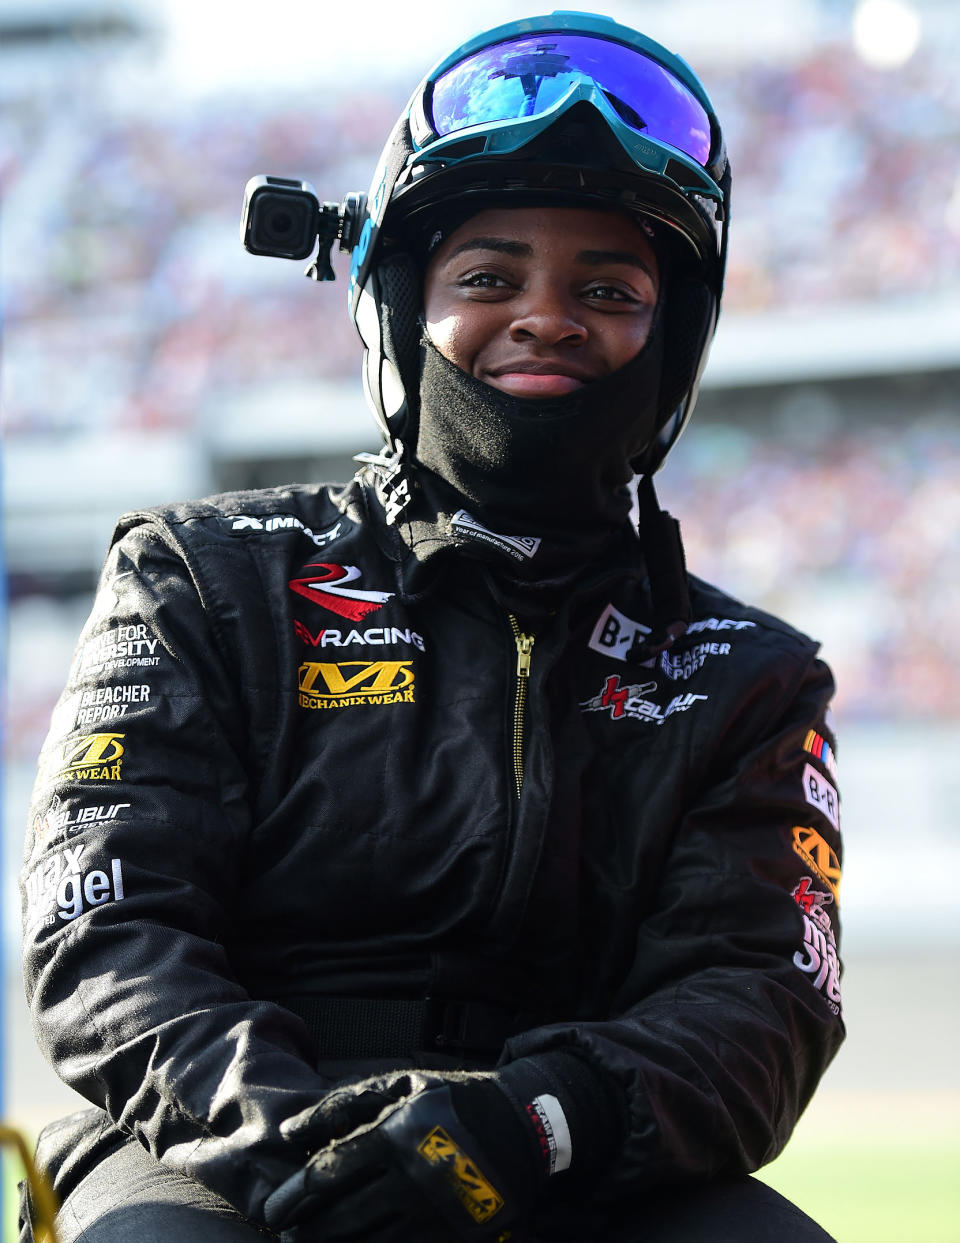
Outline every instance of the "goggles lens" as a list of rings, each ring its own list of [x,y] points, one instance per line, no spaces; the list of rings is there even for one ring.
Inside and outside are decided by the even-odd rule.
[[[705,167],[712,147],[709,115],[687,86],[660,64],[628,45],[589,35],[548,32],[494,44],[472,54],[441,75],[433,85],[432,118],[435,132],[442,137],[472,126],[536,116],[548,111],[573,85],[584,80],[593,81],[625,124],[639,133],[675,147]]]

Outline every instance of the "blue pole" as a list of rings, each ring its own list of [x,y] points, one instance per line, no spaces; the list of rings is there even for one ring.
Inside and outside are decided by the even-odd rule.
[[[7,580],[4,556],[3,521],[3,440],[0,434],[0,1120],[4,1119],[6,1112],[6,1028],[5,991],[7,976],[7,948],[5,938],[6,917],[5,888],[6,826],[4,820],[4,792],[3,779],[6,747],[7,665]],[[0,1154],[0,1240],[6,1236],[6,1221],[4,1187],[7,1157]],[[2,336],[4,318],[2,301],[0,301],[0,341]]]
[[[7,949],[5,937],[6,920],[5,885],[6,827],[3,814],[4,800],[3,774],[6,751],[7,655],[7,579],[4,559],[3,522],[3,460],[2,437],[0,437],[0,1121],[6,1115],[6,1028],[5,991],[7,976]],[[3,1154],[0,1158],[0,1240],[6,1236],[6,1220],[4,1188],[7,1157]],[[3,319],[0,306],[0,328]]]

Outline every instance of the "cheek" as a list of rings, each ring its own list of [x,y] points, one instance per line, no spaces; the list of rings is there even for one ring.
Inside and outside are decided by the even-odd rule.
[[[644,347],[649,337],[653,318],[653,306],[642,314],[616,317],[607,322],[604,337],[604,350],[607,362],[611,370],[619,369],[634,358]]]
[[[489,339],[490,329],[482,308],[478,310],[477,304],[447,303],[439,299],[428,300],[425,310],[425,318],[428,336],[440,353],[464,371],[472,373],[480,353]]]
[[[461,326],[456,316],[435,305],[432,307],[428,306],[425,312],[425,319],[427,335],[436,348],[444,357],[462,367],[461,356],[465,348],[462,339]]]

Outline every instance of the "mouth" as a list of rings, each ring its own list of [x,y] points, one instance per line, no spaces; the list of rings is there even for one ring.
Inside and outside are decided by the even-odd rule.
[[[547,360],[521,360],[506,363],[489,371],[485,378],[492,386],[515,396],[545,397],[558,396],[574,391],[596,378],[585,369],[566,362]]]

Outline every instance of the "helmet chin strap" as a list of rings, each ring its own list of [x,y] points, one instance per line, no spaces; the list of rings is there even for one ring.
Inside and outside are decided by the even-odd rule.
[[[624,657],[631,664],[642,664],[671,647],[686,631],[691,619],[691,608],[684,551],[678,521],[660,507],[651,476],[645,475],[640,478],[637,492],[639,513],[638,532],[648,573],[653,612],[653,626],[650,634],[641,639],[638,634]]]

